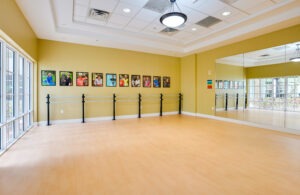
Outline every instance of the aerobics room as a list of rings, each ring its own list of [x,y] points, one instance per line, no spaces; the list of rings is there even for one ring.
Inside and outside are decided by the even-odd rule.
[[[0,0],[0,88],[1,92],[0,113],[0,195],[127,194],[229,194],[278,194],[300,195],[300,0],[70,0]]]

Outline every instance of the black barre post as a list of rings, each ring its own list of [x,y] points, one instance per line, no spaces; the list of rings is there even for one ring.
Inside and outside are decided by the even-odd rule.
[[[225,111],[227,111],[228,107],[228,94],[226,92],[225,97]]]
[[[160,97],[160,116],[162,116],[163,104],[162,106],[163,99],[163,95],[161,92]]]
[[[182,105],[182,95],[183,94],[179,93],[179,114],[181,114],[181,111],[182,107],[181,109]]]
[[[239,94],[237,92],[236,97],[236,110],[238,110],[238,106],[239,98]]]
[[[47,105],[47,126],[50,126],[50,96],[48,93],[46,97],[47,101],[46,103]]]
[[[141,118],[141,101],[142,101],[141,97],[142,97],[140,93],[138,95],[138,118]]]
[[[116,100],[116,96],[117,95],[113,94],[113,120],[117,119],[115,117],[115,108]]]
[[[85,96],[86,95],[82,94],[82,123],[85,123],[85,106],[84,108],[85,100]]]
[[[245,104],[244,108],[247,109],[247,93],[245,93]]]

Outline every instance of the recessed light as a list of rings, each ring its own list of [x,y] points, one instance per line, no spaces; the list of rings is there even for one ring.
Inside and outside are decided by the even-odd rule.
[[[193,28],[190,30],[194,31],[197,31],[197,28]]]
[[[123,12],[128,13],[132,12],[131,11],[129,8],[125,8],[124,7]]]
[[[232,13],[230,11],[226,11],[221,14],[224,16],[228,16]]]

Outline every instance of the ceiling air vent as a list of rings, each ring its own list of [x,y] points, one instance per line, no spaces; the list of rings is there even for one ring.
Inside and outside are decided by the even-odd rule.
[[[217,18],[210,16],[207,17],[200,21],[196,23],[196,24],[207,28],[212,26],[220,22],[221,22],[221,20]]]
[[[160,33],[166,35],[171,36],[177,33],[178,31],[179,30],[175,29],[167,27],[167,28],[164,29],[160,31]]]
[[[109,17],[110,13],[106,11],[102,10],[97,10],[99,9],[92,8],[91,10],[90,8],[90,13],[89,17],[95,19],[102,21],[107,21]]]
[[[143,8],[156,12],[160,13],[164,13],[167,9],[168,8],[171,6],[170,1],[166,0],[149,0],[144,6]]]

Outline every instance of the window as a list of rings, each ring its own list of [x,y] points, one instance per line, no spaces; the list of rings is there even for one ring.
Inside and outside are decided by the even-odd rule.
[[[0,39],[0,68],[1,72],[0,77],[0,90],[1,94],[0,96],[1,100],[0,105],[0,153],[6,149],[18,138],[26,131],[33,125],[32,119],[33,110],[32,105],[32,97],[33,93],[32,89],[33,75],[33,63],[19,52],[12,47],[4,41]]]

